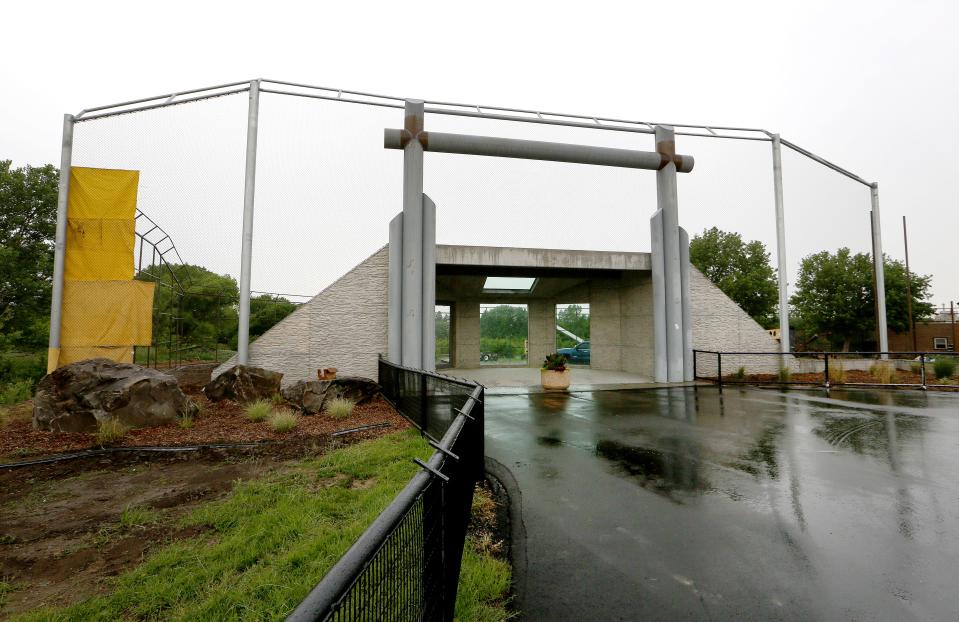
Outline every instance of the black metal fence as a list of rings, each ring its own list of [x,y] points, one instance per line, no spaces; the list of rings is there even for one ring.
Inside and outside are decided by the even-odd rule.
[[[296,622],[330,620],[446,620],[453,620],[459,574],[474,488],[484,473],[484,390],[481,385],[429,372],[403,367],[380,359],[379,380],[384,395],[429,441],[436,450],[428,462],[416,461],[421,469],[286,620]]]
[[[959,353],[948,351],[922,352],[794,352],[786,354],[779,352],[726,352],[693,350],[694,379],[714,381],[719,385],[735,384],[811,385],[828,388],[838,386],[928,388],[959,389]]]

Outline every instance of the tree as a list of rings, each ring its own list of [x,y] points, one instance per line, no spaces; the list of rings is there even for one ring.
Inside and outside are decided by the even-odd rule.
[[[807,331],[817,333],[846,352],[854,345],[858,348],[875,345],[875,303],[872,260],[868,253],[852,254],[849,248],[841,248],[834,254],[825,251],[807,256],[802,260],[795,293],[791,299],[798,322],[802,323]],[[900,332],[908,330],[908,318],[905,268],[903,263],[886,258],[884,263],[886,294],[887,324],[890,329]],[[913,313],[916,319],[927,317],[933,312],[933,306],[925,301],[932,277],[912,274]]]
[[[528,334],[528,312],[525,306],[499,305],[483,310],[480,320],[481,336],[496,339],[502,338],[525,339]]]
[[[744,242],[740,234],[722,231],[714,227],[694,237],[690,243],[690,262],[763,327],[769,328],[777,324],[778,288],[776,274],[770,263],[770,255],[764,244],[756,240]]]
[[[556,321],[557,325],[569,331],[584,340],[589,340],[589,317],[588,313],[584,313],[582,306],[575,304],[571,304],[558,311]],[[575,341],[564,334],[557,332],[557,347],[573,347],[578,344]]]
[[[0,161],[0,348],[14,347],[28,349],[43,347],[48,340],[50,299],[53,265],[53,243],[55,234],[59,173],[54,166],[12,168],[10,160]]]
[[[259,336],[263,334],[290,314],[296,309],[296,305],[284,297],[267,294],[261,294],[250,299],[250,316],[249,331],[251,338]]]

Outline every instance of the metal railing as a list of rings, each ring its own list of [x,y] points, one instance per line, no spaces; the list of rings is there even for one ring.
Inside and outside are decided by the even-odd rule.
[[[379,363],[379,380],[384,397],[427,438],[436,450],[427,462],[414,460],[421,469],[291,614],[286,620],[296,622],[331,620],[453,620],[460,567],[475,485],[484,474],[484,388],[480,385],[434,373],[403,367],[382,359]]]
[[[693,350],[693,379],[716,382],[720,386],[731,384],[811,385],[827,388],[839,386],[916,388],[921,389],[959,387],[956,371],[959,367],[959,353],[951,351],[895,352],[748,352]]]

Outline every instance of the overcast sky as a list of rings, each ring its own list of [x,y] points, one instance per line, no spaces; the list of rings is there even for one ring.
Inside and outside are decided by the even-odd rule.
[[[0,74],[0,156],[21,164],[58,163],[62,113],[149,95],[261,76],[401,96],[667,122],[763,127],[880,184],[884,250],[894,258],[903,258],[902,215],[908,216],[912,270],[933,276],[933,302],[959,299],[956,242],[959,220],[954,180],[959,142],[959,2],[803,2],[561,3],[246,3],[15,2],[4,6]],[[401,126],[401,113],[393,110],[264,95],[261,105],[253,289],[313,294],[387,241],[387,219],[401,209],[401,153],[382,149],[382,128]],[[438,204],[438,242],[649,251],[649,217],[655,209],[654,175],[646,171],[427,154],[425,190]],[[140,207],[171,233],[185,260],[238,276],[246,98],[240,95],[172,109],[78,124],[74,165],[141,169]],[[679,179],[680,221],[693,235],[712,225],[764,241],[775,259],[775,228],[769,144],[679,138],[678,151],[696,156],[696,171]],[[786,151],[784,155],[788,254],[791,281],[802,255],[843,245],[868,251],[868,189]],[[650,136],[430,116],[426,128],[652,150]]]

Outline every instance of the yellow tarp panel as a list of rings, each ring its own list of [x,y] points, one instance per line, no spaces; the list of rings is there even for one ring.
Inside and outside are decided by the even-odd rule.
[[[59,365],[66,364],[63,351],[69,346],[117,346],[150,345],[152,341],[152,312],[155,283],[132,281],[65,281],[61,335],[61,349]]]
[[[61,366],[84,360],[96,358],[106,358],[121,363],[132,363],[134,351],[132,347],[128,346],[100,347],[93,347],[77,346],[75,347],[62,347],[60,351],[59,364]]]
[[[135,244],[135,214],[139,172],[134,171],[73,167],[71,171],[68,205],[68,225],[65,261],[65,280],[131,280],[134,273],[133,253]]]
[[[58,348],[48,348],[48,357],[47,374],[52,373],[59,366],[58,362],[60,349]]]

